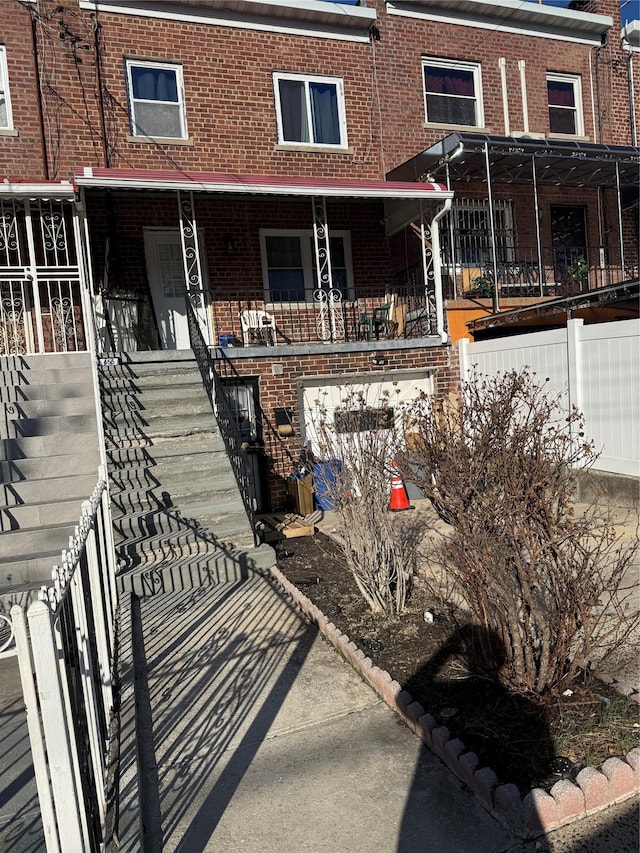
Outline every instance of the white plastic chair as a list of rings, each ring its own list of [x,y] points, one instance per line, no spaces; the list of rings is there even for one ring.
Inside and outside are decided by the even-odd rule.
[[[245,310],[240,313],[240,321],[243,338],[243,342],[245,347],[252,345],[254,343],[277,346],[275,318],[267,312],[263,310]]]

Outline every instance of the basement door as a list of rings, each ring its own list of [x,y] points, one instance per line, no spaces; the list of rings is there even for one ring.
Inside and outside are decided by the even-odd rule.
[[[264,444],[258,382],[257,378],[222,379],[222,383],[229,407],[236,420],[252,474],[254,507],[257,513],[265,512],[269,502],[266,496],[267,472]]]
[[[190,344],[185,300],[186,289],[182,246],[179,233],[175,231],[159,231],[145,230],[144,237],[147,269],[154,310],[162,349],[173,350],[190,349]],[[201,307],[195,312],[199,315],[200,327],[208,332],[208,322],[206,301],[203,297]],[[205,339],[210,342],[210,334],[206,334]]]

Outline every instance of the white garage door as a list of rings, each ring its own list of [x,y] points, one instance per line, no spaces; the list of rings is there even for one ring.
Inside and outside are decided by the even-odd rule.
[[[354,395],[362,395],[363,400],[369,408],[395,409],[403,403],[407,403],[417,399],[422,393],[433,395],[433,370],[416,370],[414,371],[391,371],[383,373],[361,374],[336,377],[311,377],[302,380],[300,404],[303,412],[304,443],[310,445],[314,454],[319,455],[317,429],[320,416],[328,424],[332,424],[336,408],[344,408],[346,400]]]

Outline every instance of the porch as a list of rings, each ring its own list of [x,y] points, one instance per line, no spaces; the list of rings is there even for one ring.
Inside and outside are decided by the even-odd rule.
[[[247,348],[328,344],[333,346],[435,337],[445,343],[438,223],[450,204],[452,194],[435,184],[316,179],[283,179],[263,176],[191,175],[129,173],[116,170],[88,170],[77,178],[90,226],[92,266],[99,340],[104,351],[189,348],[185,295],[195,311],[208,346]]]
[[[509,297],[563,297],[611,286],[638,278],[638,214],[640,166],[640,148],[629,146],[618,146],[559,140],[535,139],[523,136],[503,137],[461,132],[449,135],[389,173],[390,180],[437,180],[456,192],[451,211],[442,229],[442,267],[445,298],[492,297],[495,311],[500,309],[500,300]]]

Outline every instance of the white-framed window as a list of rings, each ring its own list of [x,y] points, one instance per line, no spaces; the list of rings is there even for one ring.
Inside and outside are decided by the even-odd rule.
[[[266,303],[285,302],[313,302],[313,292],[317,287],[317,268],[313,232],[309,230],[261,229],[260,236],[265,298]],[[350,233],[346,231],[332,231],[330,235],[330,250],[333,287],[341,290],[344,299],[353,299],[353,277]]]
[[[139,60],[126,60],[127,85],[129,101],[131,129],[132,135],[141,137],[186,139],[187,135],[182,66],[178,64]]]
[[[424,57],[423,62],[423,76],[426,122],[430,123],[459,126],[482,127],[484,123],[481,82],[481,70],[479,62],[457,61],[434,57]]]
[[[6,49],[5,45],[0,45],[0,129],[7,130],[12,129],[13,125],[11,105],[9,90],[8,71]]]
[[[344,103],[343,81],[339,78],[327,77],[311,77],[307,75],[296,74],[274,73],[274,83],[278,136],[279,144],[296,146],[305,145],[324,147],[347,148],[346,117]]]
[[[557,73],[547,73],[547,86],[549,113],[549,127],[550,133],[555,134],[583,136],[584,132],[581,79],[580,75]]]

